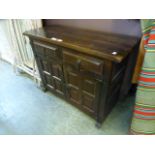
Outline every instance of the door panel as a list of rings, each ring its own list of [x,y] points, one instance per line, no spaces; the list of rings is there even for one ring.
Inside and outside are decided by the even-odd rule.
[[[62,95],[64,95],[65,92],[64,85],[65,84],[61,83],[63,82],[56,79],[53,79],[54,81],[55,88],[56,92]]]
[[[96,81],[92,79],[84,78],[83,77],[83,81],[81,82],[83,82],[82,87],[83,90],[93,95],[95,95],[95,91]]]
[[[62,68],[62,64],[57,62],[55,61],[57,60],[52,60],[54,61],[50,62],[50,67],[52,76],[54,83],[55,91],[61,95],[65,96],[63,95],[65,95],[64,80]]]
[[[54,63],[51,63],[51,69],[52,75],[58,78],[58,79],[62,79],[63,76],[62,65],[55,63],[57,62],[52,62]]]
[[[54,89],[54,84],[51,73],[50,69],[50,65],[49,65],[48,61],[44,60],[43,58],[37,57],[37,59],[39,62],[41,68],[40,72],[42,73],[40,74],[43,81],[46,81],[44,82],[47,88],[48,86],[50,89]]]
[[[50,58],[55,58],[59,57],[59,56],[61,52],[60,52],[58,47],[54,45],[51,45],[50,43],[50,45],[43,43],[35,41],[33,42],[34,46],[34,49],[35,47],[36,53],[37,55],[47,59]]]
[[[49,65],[47,61],[40,58],[39,61],[40,59],[40,63],[42,67],[42,71],[45,73],[50,75],[50,69]]]
[[[63,61],[64,61],[69,64],[80,70],[83,70],[91,72],[98,75],[102,75],[103,74],[104,66],[104,61],[93,57],[77,53],[75,53],[71,51],[64,50],[63,55]]]
[[[88,110],[93,112],[94,110],[95,112],[95,97],[85,93],[83,93],[82,96],[82,106]]]
[[[67,88],[67,92],[68,96],[67,94],[69,100],[70,100],[76,104],[80,105],[81,104],[81,100],[79,88],[75,88],[75,87],[70,86]]]
[[[76,87],[79,87],[80,85],[79,81],[80,83],[78,74],[70,71],[70,72],[67,73],[68,79],[68,84],[72,85]]]
[[[44,75],[46,81],[47,87],[48,87],[53,90],[54,90],[54,83],[52,77],[48,75]]]
[[[78,72],[75,71],[72,67],[64,65],[64,69],[65,77],[67,78],[65,78],[67,90],[67,98],[73,102],[74,103],[79,105],[81,104],[81,100],[80,87],[80,77],[78,73]]]
[[[82,105],[83,107],[91,112],[96,112],[97,108],[97,104],[99,96],[100,88],[100,84],[98,80],[97,82],[97,80],[87,76],[83,76],[81,80],[81,85],[82,101]]]

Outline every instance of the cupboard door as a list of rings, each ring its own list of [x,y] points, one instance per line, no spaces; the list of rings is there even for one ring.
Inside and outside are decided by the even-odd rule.
[[[62,65],[61,63],[56,61],[57,60],[49,59],[44,59],[40,57],[38,57],[39,61],[41,65],[42,79],[43,80],[45,80],[46,86],[49,89],[55,92],[61,96],[65,96],[64,81],[63,76]]]
[[[98,103],[100,88],[100,82],[95,79],[92,78],[88,76],[85,76],[83,75],[72,66],[67,64],[65,64],[64,67],[65,78],[67,90],[67,97],[70,101],[86,111],[92,114],[96,113],[97,111],[97,105],[99,102]]]

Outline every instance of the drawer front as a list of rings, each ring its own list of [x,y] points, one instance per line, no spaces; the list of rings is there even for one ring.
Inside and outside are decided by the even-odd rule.
[[[36,54],[36,55],[41,57],[44,58],[48,59],[53,58],[57,58],[61,57],[61,52],[60,48],[56,47],[58,46],[52,45],[51,44],[49,45],[39,42],[33,41],[35,42],[33,42]]]
[[[80,71],[88,71],[94,73],[98,75],[102,75],[103,74],[103,70],[104,62],[102,60],[95,58],[93,58],[93,57],[80,54],[77,53],[77,54],[67,51],[63,51],[63,61],[68,64],[72,64],[70,65],[74,66],[74,68]]]

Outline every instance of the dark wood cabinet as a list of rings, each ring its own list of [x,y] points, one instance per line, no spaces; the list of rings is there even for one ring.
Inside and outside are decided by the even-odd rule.
[[[136,53],[135,47],[138,43],[139,39],[134,37],[124,36],[114,34],[97,32],[88,30],[84,30],[75,28],[59,26],[46,27],[29,31],[23,34],[29,36],[30,40],[39,70],[44,90],[48,90],[61,97],[96,119],[97,123],[101,124],[106,117],[117,102],[118,97],[125,94],[120,90],[125,90],[124,88],[129,86],[130,82],[129,80],[133,73],[127,73],[128,68],[129,64],[129,60],[134,64],[136,59],[131,59],[132,53]],[[130,66],[130,72],[134,68]]]

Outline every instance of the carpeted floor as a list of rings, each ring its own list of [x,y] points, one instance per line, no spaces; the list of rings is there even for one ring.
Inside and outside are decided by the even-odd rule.
[[[25,74],[17,75],[13,72],[13,67],[5,62],[0,61],[0,134],[62,134],[101,134],[105,135],[110,134],[114,135],[119,134],[128,134],[128,130],[130,123],[131,114],[132,108],[134,101],[134,96],[129,97],[122,103],[118,103],[116,107],[115,107],[102,125],[101,129],[97,129],[95,126],[95,120],[94,120],[68,103],[57,97],[48,92],[44,93],[38,88],[36,84],[29,76]]]

